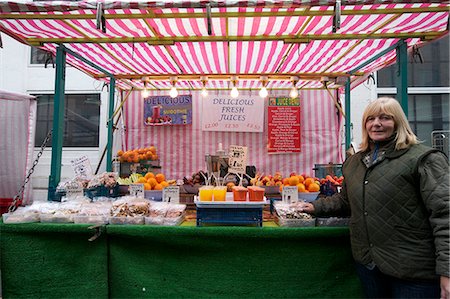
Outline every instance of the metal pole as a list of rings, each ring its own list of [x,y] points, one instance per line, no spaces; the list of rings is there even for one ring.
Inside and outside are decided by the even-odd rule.
[[[109,104],[108,115],[108,128],[107,149],[106,171],[111,172],[112,170],[112,157],[113,135],[113,120],[114,108],[115,82],[115,78],[110,76]]]
[[[396,51],[396,58],[397,68],[396,77],[397,95],[397,99],[400,103],[406,116],[408,116],[408,76],[407,53],[407,46],[406,41],[402,40],[397,44]]]
[[[52,145],[52,151],[51,170],[49,178],[48,195],[48,200],[50,201],[54,200],[55,191],[60,181],[61,173],[62,147],[63,145],[64,121],[65,103],[65,76],[66,54],[65,49],[63,45],[58,45],[56,52],[56,68],[55,89],[53,113],[53,122]]]
[[[350,100],[350,90],[351,86],[350,82],[350,78],[347,78],[347,80],[345,84],[345,116],[346,114],[345,121],[345,147],[346,151],[350,146],[351,142],[351,117]]]

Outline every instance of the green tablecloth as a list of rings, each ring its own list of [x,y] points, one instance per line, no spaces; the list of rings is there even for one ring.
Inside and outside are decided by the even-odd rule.
[[[347,228],[319,228],[197,227],[121,226],[111,225],[105,226],[105,232],[94,242],[86,241],[92,234],[87,225],[61,224],[0,224],[1,234],[1,266],[4,298],[15,297],[38,297],[153,298],[221,298],[239,297],[264,298],[271,297],[282,298],[362,298],[360,285],[353,268]]]

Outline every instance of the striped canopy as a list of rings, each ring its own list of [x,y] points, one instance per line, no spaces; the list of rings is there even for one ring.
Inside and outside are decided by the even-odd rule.
[[[404,39],[410,50],[448,33],[450,1],[410,1],[306,0],[257,0],[247,1],[239,0],[227,1],[223,0],[129,1],[106,1],[0,1],[0,31],[24,43],[41,48],[55,54],[59,44],[64,45],[69,51],[66,58],[68,63],[95,78],[108,81],[108,76],[69,53],[76,53],[97,65],[114,76],[119,89],[143,88],[143,80],[151,89],[160,90],[169,89],[173,83],[180,89],[200,89],[204,85],[212,89],[228,89],[233,84],[242,89],[257,89],[264,85],[273,90],[291,88],[293,83],[299,88],[324,88],[324,81],[329,88],[339,87],[349,76],[354,83],[372,72],[395,62],[395,44]],[[393,49],[369,64],[365,62],[389,48]]]

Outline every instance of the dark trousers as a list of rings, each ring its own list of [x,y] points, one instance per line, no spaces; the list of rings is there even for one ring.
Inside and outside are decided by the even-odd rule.
[[[364,292],[367,298],[440,298],[440,285],[439,280],[427,281],[414,281],[401,279],[383,274],[376,266],[372,271],[363,265],[356,263],[356,267],[357,273],[362,283]]]

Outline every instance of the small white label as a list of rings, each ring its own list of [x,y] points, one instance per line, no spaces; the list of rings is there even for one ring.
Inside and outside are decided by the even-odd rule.
[[[81,186],[77,186],[67,185],[66,188],[66,197],[71,198],[79,196],[83,196],[83,188]]]
[[[229,163],[228,172],[231,173],[235,173],[242,174],[246,172],[247,160],[247,147],[241,146],[231,145],[229,149]]]
[[[84,178],[89,180],[91,179],[93,175],[92,173],[92,169],[91,165],[87,156],[82,156],[71,161],[71,164],[76,177]]]
[[[290,203],[297,202],[298,200],[298,190],[297,186],[284,186],[282,190],[282,202],[290,204]]]
[[[144,185],[140,183],[136,184],[130,184],[129,187],[129,192],[131,196],[142,197],[144,197]]]
[[[162,201],[165,202],[175,203],[179,203],[180,191],[180,190],[179,186],[168,186],[163,189],[163,197]]]

